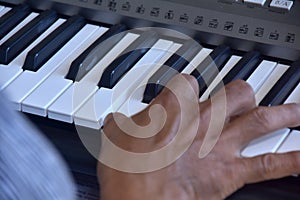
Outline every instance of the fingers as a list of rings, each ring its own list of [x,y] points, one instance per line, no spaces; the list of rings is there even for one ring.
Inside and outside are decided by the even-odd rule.
[[[174,103],[178,97],[182,97],[181,96],[185,98],[184,100],[194,100],[194,98],[198,98],[199,94],[199,90],[197,81],[196,80],[193,76],[185,74],[178,74],[173,78],[169,81],[165,88],[162,91],[154,100],[151,104],[159,103],[160,104],[167,108],[169,108],[174,109],[174,105],[171,103]]]
[[[144,131],[137,130],[139,127],[139,125],[132,125],[131,119],[124,115],[120,113],[113,113],[108,115],[103,128],[103,132],[109,141],[121,149],[130,152],[142,153],[151,152],[157,148],[153,142],[153,138],[148,138],[147,136],[151,130],[151,127]]]
[[[248,144],[251,140],[276,130],[287,127],[294,127],[300,125],[300,105],[296,104],[288,104],[286,105],[277,106],[269,107],[258,107],[243,115],[233,120],[227,128],[226,131],[237,135],[233,135],[239,140],[239,147],[243,147]]]
[[[219,91],[210,99],[204,102],[200,103],[201,119],[202,122],[206,122],[204,124],[210,123],[210,121],[219,116],[220,117],[224,116],[227,121],[232,117],[248,111],[252,109],[256,106],[254,93],[250,85],[244,81],[240,80],[237,80],[230,83],[223,88],[225,89]],[[215,111],[215,116],[214,113],[214,109]]]
[[[180,126],[188,126],[189,123],[198,125],[200,123],[191,123],[195,119],[199,119],[198,114],[199,116],[198,83],[193,76],[180,74],[171,79],[165,88],[150,104],[146,109],[129,118],[119,113],[116,113],[108,115],[104,122],[104,131],[114,143],[126,148],[126,144],[122,141],[126,143],[145,144],[143,145],[135,145],[138,147],[131,146],[130,149],[134,149],[138,151],[145,151],[152,146],[147,147],[146,143],[149,144],[159,142],[163,145],[169,142],[176,134]]]
[[[217,128],[221,123],[221,127],[223,127],[225,121],[232,117],[248,111],[256,106],[254,94],[250,85],[243,81],[237,80],[225,86],[225,90],[221,90],[209,100],[199,104],[198,91],[198,84],[194,77],[180,74],[176,76],[168,83],[166,87],[151,103],[145,110],[132,117],[135,124],[132,121],[124,119],[125,117],[121,115],[121,123],[125,127],[119,129],[127,130],[123,132],[131,133],[134,132],[134,135],[138,135],[142,131],[138,131],[142,129],[145,134],[147,126],[154,128],[148,130],[154,130],[146,135],[154,136],[153,133],[168,133],[168,135],[164,134],[160,134],[159,139],[170,139],[176,134],[180,127],[188,127],[201,125],[201,131],[204,133],[211,124],[216,120],[215,124],[218,123]],[[111,114],[105,122],[112,121],[113,128],[119,124],[115,120]],[[162,116],[161,107],[164,109],[166,116],[164,119]],[[124,136],[132,141],[132,137]],[[223,118],[225,120],[220,122],[219,118]],[[105,123],[104,126],[105,130],[107,130],[106,125]],[[159,126],[156,124],[160,124],[159,129],[155,129]],[[151,126],[155,121],[156,125]],[[136,123],[139,126],[135,126]],[[123,131],[117,131],[121,133]]]
[[[244,166],[243,167],[244,171],[242,172],[245,183],[253,183],[265,180],[275,179],[294,174],[300,174],[300,152],[289,152],[291,153],[277,154],[266,154],[261,156],[250,158],[244,158],[242,161]]]
[[[149,114],[151,111],[160,110],[156,108],[158,105],[162,107],[166,113],[167,120],[166,123],[167,126],[172,126],[172,124],[176,124],[177,121],[180,120],[183,111],[191,109],[195,111],[193,116],[193,112],[190,112],[190,115],[186,118],[192,117],[199,113],[198,110],[198,84],[195,78],[192,76],[184,74],[178,74],[168,82],[168,83],[162,91],[150,104],[145,110],[133,116],[133,120],[137,123],[141,125],[146,125],[142,122],[150,123],[152,119],[149,119]],[[158,111],[156,116],[160,116],[159,115]]]

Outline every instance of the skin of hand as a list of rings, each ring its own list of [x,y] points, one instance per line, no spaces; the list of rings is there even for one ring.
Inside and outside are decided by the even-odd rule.
[[[286,127],[300,126],[300,105],[292,104],[269,107],[256,107],[254,94],[250,85],[243,81],[237,80],[225,86],[223,92],[219,92],[205,102],[198,102],[200,113],[183,119],[179,117],[181,111],[175,96],[170,90],[164,89],[151,103],[145,110],[133,116],[133,121],[140,125],[147,125],[149,121],[149,110],[151,106],[159,104],[164,107],[168,117],[163,127],[157,135],[146,139],[136,138],[124,133],[115,120],[119,117],[125,123],[130,119],[118,113],[111,114],[106,118],[103,131],[110,141],[122,149],[133,152],[148,152],[162,147],[170,142],[176,131],[181,120],[189,120],[186,124],[199,123],[197,134],[190,147],[173,163],[161,169],[145,173],[130,173],[111,168],[100,162],[98,166],[98,173],[101,190],[101,199],[108,200],[120,200],[177,199],[198,200],[223,199],[242,187],[246,184],[283,177],[292,174],[300,173],[300,152],[292,152],[280,154],[267,154],[251,158],[242,158],[240,152],[251,140],[275,130]],[[212,114],[212,100],[218,103],[218,99],[226,98],[225,123],[219,138],[210,152],[204,158],[199,158],[199,148],[203,142],[210,123],[213,123]],[[191,76],[183,75],[193,89],[188,90],[181,87],[177,76],[168,83],[169,87],[185,94],[185,104],[189,106],[189,100],[197,95],[198,87],[197,81]],[[187,126],[183,134],[194,135]],[[126,163],[126,158],[121,161]]]

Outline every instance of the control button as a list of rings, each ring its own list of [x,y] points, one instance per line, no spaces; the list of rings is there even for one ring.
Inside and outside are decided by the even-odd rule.
[[[260,27],[257,27],[255,30],[254,35],[257,37],[263,37],[264,33],[264,28]]]
[[[125,11],[130,11],[131,7],[130,1],[129,3],[128,1],[126,2],[122,5],[122,10]]]
[[[271,32],[269,36],[269,39],[274,40],[278,40],[279,38],[279,33],[276,31],[272,32]]]
[[[137,7],[136,12],[136,13],[140,14],[144,14],[145,12],[145,7],[142,5],[141,5]]]
[[[224,26],[224,30],[228,31],[232,31],[234,26],[234,22],[227,21],[229,22],[226,22]]]
[[[293,1],[289,0],[272,0],[270,4],[270,7],[283,9],[287,10],[290,10],[293,4]]]
[[[242,34],[247,34],[249,30],[248,25],[246,24],[244,25],[242,25],[239,29],[239,33]]]
[[[293,33],[288,33],[285,39],[285,42],[292,43],[296,42],[295,41],[295,37],[297,36]]]
[[[169,19],[170,20],[174,18],[174,11],[173,10],[169,10],[165,15],[165,19]]]
[[[180,14],[180,18],[179,21],[185,23],[187,23],[189,19],[189,16],[185,13],[181,15]]]
[[[219,23],[217,19],[213,19],[209,21],[209,23],[208,27],[213,28],[217,28]]]
[[[108,4],[108,7],[110,11],[116,12],[117,1],[116,3],[115,0],[111,0]]]
[[[203,23],[203,16],[197,16],[194,21],[194,24],[198,25],[202,25]]]
[[[155,7],[154,9],[153,7],[150,13],[151,16],[158,17],[160,13],[160,8]]]
[[[244,0],[245,3],[257,4],[263,6],[265,4],[266,0]]]
[[[96,0],[93,2],[95,3],[93,4],[100,5],[102,4],[102,0]]]

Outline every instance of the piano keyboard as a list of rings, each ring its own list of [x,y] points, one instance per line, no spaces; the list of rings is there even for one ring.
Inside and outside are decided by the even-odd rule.
[[[106,115],[113,110],[131,115],[145,108],[148,102],[158,94],[162,88],[156,84],[146,83],[165,83],[173,76],[175,71],[195,75],[200,87],[200,101],[205,101],[219,89],[221,80],[226,83],[236,79],[242,79],[248,82],[254,89],[257,104],[267,106],[300,101],[299,69],[300,50],[299,0],[284,1],[270,0],[265,1],[237,0],[204,0],[200,1],[188,0],[183,1],[179,0],[107,0],[103,1],[81,0],[77,1],[59,0],[0,0],[0,91],[10,95],[13,108],[22,112],[51,140],[65,159],[74,174],[91,175],[93,180],[75,178],[79,184],[79,199],[91,199],[85,196],[91,194],[80,186],[91,182],[94,199],[98,199],[97,180],[95,171],[97,162],[84,145],[77,131],[83,129],[88,133],[88,137],[97,137]],[[269,152],[278,153],[299,150],[299,129],[284,128],[252,141],[242,152],[242,156],[249,157]],[[228,199],[259,199],[267,196],[273,199],[299,199],[299,178],[289,177],[288,178],[247,186]],[[164,31],[152,32],[144,31],[125,31],[140,27],[162,27],[179,31],[175,36]],[[185,34],[198,41],[202,48],[189,39]],[[212,69],[212,59],[220,71]],[[164,64],[173,69],[161,68]],[[145,47],[137,51],[132,51],[138,47]],[[208,84],[204,84],[203,76]]]
[[[174,76],[175,72],[191,74],[196,77],[200,87],[200,101],[207,100],[215,91],[221,81],[227,83],[236,79],[242,79],[248,82],[253,88],[258,105],[268,106],[296,102],[300,103],[300,62],[296,62],[286,65],[276,61],[267,59],[257,51],[253,51],[236,54],[230,46],[222,45],[211,48],[201,47],[192,40],[172,40],[150,31],[129,32],[123,33],[124,25],[117,25],[108,27],[91,24],[82,17],[77,16],[62,18],[54,11],[32,12],[27,6],[18,6],[14,7],[0,6],[0,27],[4,24],[8,24],[7,20],[14,22],[14,26],[8,27],[7,33],[0,38],[0,83],[1,92],[7,93],[13,104],[14,109],[27,113],[68,123],[72,123],[93,129],[100,129],[107,114],[113,111],[121,112],[127,115],[135,114],[145,108],[148,104],[163,89],[157,84],[164,84]],[[296,150],[300,150],[300,131],[285,128],[253,141],[243,150],[242,155],[246,157],[254,156],[265,153],[279,153]],[[105,42],[108,37],[116,37],[117,33],[122,33],[114,42]],[[221,72],[212,71],[215,63]],[[209,86],[203,84],[204,75]],[[129,48],[133,51],[126,52]]]

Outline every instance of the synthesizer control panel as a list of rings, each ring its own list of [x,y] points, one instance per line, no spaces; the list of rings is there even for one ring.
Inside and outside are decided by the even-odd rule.
[[[55,8],[64,14],[71,15],[80,13],[89,19],[110,24],[124,23],[131,28],[143,26],[159,26],[171,28],[187,34],[205,43],[213,45],[218,45],[223,43],[231,45],[234,48],[243,51],[248,51],[254,49],[260,50],[266,55],[293,61],[300,59],[300,19],[300,0],[203,0],[199,1],[191,0],[153,0],[149,1],[143,0],[56,0],[48,1],[44,0],[38,1],[29,0],[24,2],[31,4],[34,8],[44,9]],[[1,0],[9,2],[13,1]]]

